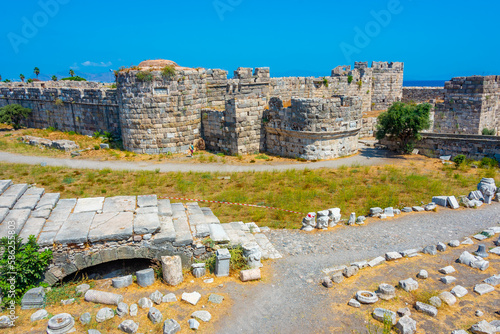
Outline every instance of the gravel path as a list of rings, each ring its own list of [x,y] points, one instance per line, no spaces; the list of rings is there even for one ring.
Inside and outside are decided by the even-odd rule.
[[[5,162],[37,165],[44,163],[50,166],[58,166],[74,168],[93,169],[132,170],[145,170],[154,171],[158,169],[162,172],[218,172],[222,173],[278,170],[279,171],[294,169],[301,170],[306,169],[333,168],[337,168],[343,165],[350,166],[354,164],[365,165],[378,165],[395,163],[402,158],[386,150],[383,150],[370,147],[362,147],[358,155],[340,159],[307,163],[285,164],[247,165],[216,164],[210,163],[199,164],[171,163],[131,162],[121,161],[101,161],[80,159],[62,158],[54,158],[34,156],[28,156],[4,152],[0,152],[0,161]]]
[[[231,314],[221,320],[220,328],[216,333],[329,333],[327,324],[332,320],[329,295],[318,283],[322,275],[321,270],[325,268],[373,258],[384,255],[387,251],[396,251],[414,248],[421,248],[441,241],[447,243],[453,239],[462,239],[500,223],[500,203],[495,203],[476,210],[472,209],[461,209],[454,211],[447,209],[440,209],[438,213],[409,214],[393,220],[375,221],[362,227],[339,227],[329,232],[306,233],[288,230],[276,230],[266,234],[284,258],[265,265],[272,267],[261,284],[230,285],[226,288],[235,302]],[[345,333],[352,333],[346,328]]]

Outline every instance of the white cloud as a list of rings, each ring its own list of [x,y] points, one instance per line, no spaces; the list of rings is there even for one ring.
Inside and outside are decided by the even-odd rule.
[[[113,64],[110,61],[106,62],[102,62],[98,63],[89,61],[86,61],[82,63],[82,65],[88,67],[88,66],[97,67],[109,67]]]

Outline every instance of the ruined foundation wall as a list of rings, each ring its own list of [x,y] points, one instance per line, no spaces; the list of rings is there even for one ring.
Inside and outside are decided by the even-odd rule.
[[[266,127],[266,139],[268,152],[285,157],[296,157],[308,160],[329,159],[357,153],[359,134],[362,122],[361,99],[357,97],[336,97],[329,99],[314,98],[310,99],[292,99],[292,106],[284,109],[282,99],[274,98],[270,101],[269,121]]]
[[[0,85],[0,107],[10,104],[19,104],[33,111],[24,123],[27,127],[40,128],[52,127],[64,131],[73,131],[87,135],[91,135],[97,131],[108,131],[120,137],[121,132],[116,89],[104,88],[104,85],[95,83],[55,82],[47,82],[42,84],[38,83],[22,84],[18,83],[4,84]]]

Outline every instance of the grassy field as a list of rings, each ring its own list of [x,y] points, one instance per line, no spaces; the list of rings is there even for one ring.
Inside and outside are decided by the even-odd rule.
[[[89,159],[103,161],[144,161],[152,164],[164,162],[179,163],[202,163],[257,164],[301,163],[298,159],[293,159],[267,155],[256,152],[253,154],[232,156],[221,153],[211,152],[204,150],[195,152],[193,157],[188,157],[187,152],[171,154],[139,154],[122,149],[119,145],[111,145],[111,149],[100,149],[99,146],[104,140],[72,132],[64,132],[52,129],[42,129],[26,128],[15,130],[10,126],[0,123],[0,150],[12,153],[28,155],[61,158],[71,158],[71,152],[67,152],[55,149],[38,147],[29,145],[21,141],[22,137],[27,136],[31,136],[55,140],[59,140],[64,139],[73,141],[79,145],[80,149],[90,149],[80,153],[81,155],[71,159]]]
[[[369,212],[370,207],[386,207],[391,206],[399,208],[431,202],[432,196],[441,195],[467,195],[470,190],[474,190],[482,177],[494,177],[500,183],[498,168],[471,168],[467,166],[459,168],[443,165],[439,160],[426,158],[419,156],[409,156],[396,165],[365,167],[356,166],[344,167],[335,170],[331,169],[275,172],[254,172],[229,174],[207,173],[162,173],[142,171],[82,170],[65,168],[10,164],[0,164],[0,179],[11,179],[15,182],[33,183],[45,188],[47,192],[61,192],[61,198],[150,194],[161,196],[182,197],[263,205],[306,213],[336,207],[341,208],[344,218],[353,212],[363,216]],[[287,212],[229,205],[200,203],[204,206],[209,206],[223,222],[239,221],[254,222],[276,228],[300,228],[302,216]],[[230,176],[229,180],[219,179],[219,176]]]

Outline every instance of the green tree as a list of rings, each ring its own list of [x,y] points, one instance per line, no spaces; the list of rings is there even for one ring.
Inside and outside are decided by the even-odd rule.
[[[44,272],[52,260],[52,251],[48,249],[39,253],[39,247],[34,236],[29,236],[28,241],[23,243],[21,238],[16,235],[9,237],[3,237],[0,241],[0,248],[3,254],[0,259],[0,289],[4,292],[3,305],[13,302],[19,303],[23,294],[28,290],[37,286],[43,277]],[[11,283],[14,279],[15,294],[11,295],[7,292],[11,290]]]
[[[27,118],[32,111],[31,109],[25,108],[18,104],[11,104],[0,108],[0,123],[4,123],[10,125],[12,125],[14,129],[19,129],[21,126],[21,121]]]
[[[56,75],[53,75],[51,79],[53,80],[51,81],[58,81],[58,79]]]
[[[71,70],[70,68],[69,73],[72,78],[75,74],[74,70],[72,69]]]
[[[27,81],[27,83],[32,83],[33,81],[32,77],[31,79],[30,77]]]
[[[40,73],[40,69],[37,67],[34,68],[34,73],[36,76],[37,79],[38,77],[38,76]]]
[[[22,74],[20,74],[20,78],[23,83],[25,79],[25,76]]]
[[[376,136],[379,140],[387,137],[391,140],[398,141],[400,150],[406,153],[410,153],[413,149],[414,142],[421,139],[420,131],[430,128],[430,111],[432,107],[430,104],[426,103],[417,105],[412,103],[395,102],[387,111],[379,115]]]

